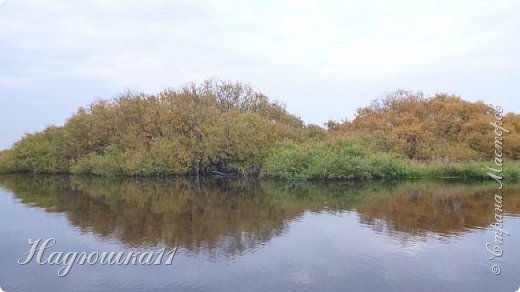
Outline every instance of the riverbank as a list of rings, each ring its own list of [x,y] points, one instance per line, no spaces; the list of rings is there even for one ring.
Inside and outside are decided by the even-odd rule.
[[[247,174],[236,172],[213,172],[198,174],[166,174],[160,173],[144,175],[132,175],[114,172],[110,173],[91,173],[55,172],[0,171],[0,175],[5,174],[27,174],[50,175],[72,175],[80,177],[86,177],[91,176],[113,178],[135,178],[140,177],[144,178],[193,177],[231,178],[231,179],[248,177],[262,179],[268,179],[273,178],[288,181],[359,181],[368,180],[375,181],[393,179],[448,179],[481,180],[490,179],[488,167],[493,167],[493,162],[444,163],[438,162],[422,163],[411,161],[405,161],[393,160],[386,157],[370,160],[359,158],[349,159],[353,164],[336,164],[326,165],[322,163],[311,165],[301,163],[297,166],[293,163],[289,163],[283,166],[279,163],[276,168],[261,171],[255,174]],[[520,180],[520,161],[513,161],[504,165],[502,176],[504,180]]]

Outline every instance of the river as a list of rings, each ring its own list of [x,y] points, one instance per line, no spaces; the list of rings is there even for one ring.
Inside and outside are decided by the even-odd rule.
[[[488,226],[495,221],[494,196],[497,190],[493,181],[464,182],[453,180],[433,181],[364,182],[298,182],[216,179],[110,179],[63,176],[34,176],[13,175],[0,177],[0,287],[6,292],[21,291],[444,291],[516,291],[520,284],[520,185],[505,181],[503,191],[504,227],[511,235],[504,235],[503,255],[490,260],[485,243],[495,243],[495,230]],[[66,276],[60,277],[58,272],[63,265],[39,264],[36,256],[23,265],[18,262],[27,259],[31,241],[52,239],[56,241],[41,258],[45,261],[52,252],[82,252],[86,254],[108,252],[155,252],[160,249],[175,250],[172,264],[154,265],[142,264],[74,264]],[[492,272],[493,264],[502,268],[498,276]]]

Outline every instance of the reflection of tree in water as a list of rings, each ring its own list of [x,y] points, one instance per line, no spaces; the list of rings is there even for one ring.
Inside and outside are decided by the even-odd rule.
[[[334,213],[355,208],[359,214],[361,222],[398,239],[404,239],[408,236],[424,236],[428,231],[446,235],[463,232],[468,228],[483,227],[492,222],[494,213],[492,197],[495,184],[452,185],[422,182],[391,184],[373,183],[368,184],[334,183],[292,183],[271,181],[219,180],[204,180],[199,183],[183,178],[158,180],[148,179],[124,179],[112,180],[97,178],[81,178],[62,176],[43,177],[3,176],[0,180],[0,184],[14,193],[22,202],[44,208],[51,212],[64,212],[71,222],[85,232],[90,231],[99,236],[117,239],[128,245],[137,246],[162,244],[184,248],[188,252],[196,253],[203,252],[215,257],[236,255],[253,250],[287,231],[288,223],[300,217],[307,211]],[[510,186],[504,193],[506,211],[517,213],[520,209],[520,191]]]
[[[378,192],[374,192],[365,198],[362,204],[356,206],[362,223],[374,226],[375,230],[401,237],[406,236],[402,234],[425,235],[428,231],[444,235],[456,234],[469,229],[487,227],[494,219],[494,196],[496,189],[496,185],[492,183],[473,182],[472,184],[453,184],[429,182],[421,183],[406,183],[383,189]],[[520,187],[512,184],[502,192],[504,199],[504,211],[515,214],[520,212]]]
[[[198,184],[190,180],[179,178],[172,180],[133,179],[111,180],[96,178],[81,178],[62,176],[34,177],[16,176],[4,176],[0,181],[3,186],[12,191],[22,202],[44,208],[52,212],[64,212],[71,222],[86,232],[90,231],[102,237],[116,238],[126,244],[136,246],[162,244],[181,247],[195,253],[203,251],[216,255],[220,254],[231,255],[246,252],[284,233],[289,222],[299,217],[307,210],[322,211],[325,203],[332,211],[343,208],[353,198],[343,195],[339,197],[338,192],[324,192],[318,197],[313,185],[283,185],[273,182],[244,181],[206,180]]]

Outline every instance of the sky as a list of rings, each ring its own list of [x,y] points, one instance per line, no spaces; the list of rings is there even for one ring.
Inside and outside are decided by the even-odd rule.
[[[467,100],[478,100],[502,106],[506,112],[520,112],[520,0],[423,1],[383,0],[336,1],[319,0],[241,1],[94,0],[84,1],[56,0],[0,0],[0,149],[8,148],[26,133],[41,130],[49,125],[61,125],[80,107],[100,99],[109,99],[126,90],[155,93],[169,87],[178,87],[188,82],[213,78],[247,83],[256,90],[286,105],[287,109],[309,123],[322,124],[328,120],[352,119],[357,108],[369,105],[370,101],[398,89],[422,91],[427,95],[443,92],[458,95]]]

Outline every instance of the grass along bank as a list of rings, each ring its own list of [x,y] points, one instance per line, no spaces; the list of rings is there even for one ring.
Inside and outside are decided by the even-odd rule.
[[[447,178],[480,179],[488,178],[487,167],[495,167],[494,161],[450,162],[445,160],[427,161],[422,162],[405,158],[398,154],[394,153],[372,152],[367,146],[362,143],[345,140],[330,140],[325,142],[305,144],[286,143],[273,147],[264,164],[264,175],[293,180],[347,179],[411,178]],[[504,179],[520,179],[520,161],[506,162],[503,171]]]

